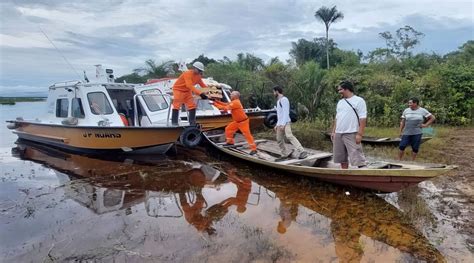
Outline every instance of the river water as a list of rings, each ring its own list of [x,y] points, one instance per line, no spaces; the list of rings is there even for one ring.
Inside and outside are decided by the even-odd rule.
[[[398,193],[378,195],[328,184],[247,164],[229,157],[217,155],[208,148],[189,150],[179,148],[177,156],[105,156],[101,158],[78,155],[31,143],[15,143],[16,136],[6,129],[3,121],[20,116],[33,119],[45,106],[44,102],[18,103],[13,106],[0,106],[1,136],[0,165],[0,262],[82,261],[131,262],[377,262],[449,261],[472,262],[473,257],[466,244],[467,237],[457,230],[454,217],[437,212],[437,186],[429,181]]]

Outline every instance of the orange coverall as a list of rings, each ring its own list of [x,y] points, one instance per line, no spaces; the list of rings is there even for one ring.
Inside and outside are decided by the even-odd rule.
[[[181,74],[173,86],[173,109],[180,109],[181,105],[185,104],[188,110],[196,109],[196,105],[194,101],[192,93],[194,92],[195,94],[200,95],[202,92],[195,87],[196,84],[199,84],[202,88],[207,87],[202,80],[201,75],[194,72],[194,70],[188,70]]]
[[[230,170],[228,175],[228,179],[237,186],[237,193],[235,198],[231,198],[231,204],[235,204],[237,207],[237,212],[242,213],[246,210],[246,205],[250,195],[252,187],[252,184],[250,179],[243,177],[238,177],[233,170]]]
[[[226,103],[218,101],[214,101],[214,105],[218,108],[224,110],[230,110],[231,112],[233,121],[226,126],[225,131],[226,136],[226,140],[228,144],[234,144],[234,135],[239,129],[245,137],[252,151],[258,150],[255,143],[252,135],[251,135],[248,116],[245,113],[242,105],[239,99],[233,99],[230,103]]]

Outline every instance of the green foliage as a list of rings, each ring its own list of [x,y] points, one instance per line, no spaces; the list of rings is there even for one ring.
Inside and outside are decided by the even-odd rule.
[[[325,24],[326,28],[328,29],[332,23],[334,23],[343,19],[344,17],[343,13],[338,11],[337,10],[336,5],[331,8],[329,8],[324,6],[320,8],[315,12],[315,17]]]
[[[460,47],[458,51],[455,51],[447,54],[445,57],[450,63],[457,64],[468,64],[473,65],[474,63],[474,40],[469,40]]]
[[[399,58],[406,58],[412,55],[410,50],[420,43],[420,39],[424,36],[424,34],[407,25],[401,28],[397,29],[395,33],[395,37],[388,31],[383,32],[378,35],[385,40],[387,48],[384,50],[388,51],[389,55],[395,56]]]
[[[296,42],[292,42],[292,48],[289,53],[292,58],[296,61],[297,65],[302,65],[309,61],[315,61],[321,64],[325,57],[325,42],[321,42],[321,38],[317,39],[312,40],[314,41],[309,41],[305,39],[300,39]],[[330,41],[329,44],[331,51],[334,47],[334,42]],[[325,41],[325,39],[322,40]]]
[[[306,63],[306,62],[313,61],[319,64],[319,66],[323,68],[327,68],[326,49],[326,38],[316,38],[311,41],[304,39],[300,39],[296,42],[292,42],[292,47],[289,53],[291,57],[295,60],[296,64],[300,66]],[[348,51],[339,49],[335,43],[330,38],[329,43],[329,53],[331,58],[330,65],[332,67],[339,65],[347,67],[355,67],[360,65],[360,56],[353,51]]]
[[[329,29],[331,24],[336,22],[342,20],[344,17],[343,13],[338,11],[335,5],[331,8],[328,8],[324,6],[323,6],[315,12],[315,17],[319,20],[325,24],[326,34],[326,65],[328,70],[330,68],[329,53],[330,55],[329,38]]]
[[[242,95],[242,102],[248,107],[254,107],[258,105],[260,107],[267,108],[271,107],[272,103],[270,82],[258,72],[248,70],[248,64],[241,61],[239,62],[227,60],[208,65],[205,75],[208,76],[212,76],[215,80],[232,86],[236,90],[240,91]]]
[[[248,53],[239,53],[234,61],[227,57],[216,61],[201,55],[196,59],[206,64],[205,76],[213,77],[217,81],[228,84],[240,92],[245,107],[271,108],[276,104],[271,90],[274,85],[281,85],[293,105],[307,108],[311,119],[319,123],[330,123],[334,117],[336,105],[340,98],[335,87],[342,80],[350,80],[355,84],[356,94],[364,98],[367,102],[369,126],[395,127],[399,125],[399,119],[402,112],[407,106],[408,98],[415,96],[421,100],[421,106],[426,108],[436,116],[436,124],[465,125],[473,123],[474,111],[474,41],[468,41],[457,50],[442,57],[436,54],[419,53],[413,56],[410,52],[411,48],[420,42],[421,33],[409,27],[399,29],[394,37],[390,32],[382,33],[387,42],[387,48],[378,48],[368,53],[364,62],[359,61],[362,54],[337,48],[334,42],[330,41],[331,69],[326,71],[325,38],[317,38],[312,41],[301,39],[292,43],[290,54],[293,59],[284,64],[277,57],[270,59],[267,64],[260,58]],[[152,60],[147,60],[144,67],[131,74],[117,78],[118,83],[125,80],[129,83],[144,83],[148,78],[168,76],[172,73],[174,64],[170,61],[157,64]]]
[[[419,88],[424,91],[424,95],[425,107],[431,109],[440,123],[447,123],[457,125],[463,125],[473,122],[474,96],[474,68],[466,64],[458,64],[447,63],[433,67],[419,82]]]
[[[308,108],[310,116],[315,116],[316,112],[321,100],[321,95],[324,89],[324,85],[322,83],[323,78],[326,72],[320,68],[319,65],[312,61],[310,61],[301,66],[300,69],[296,72],[294,77],[288,88],[285,92],[291,100],[299,102]]]
[[[338,65],[351,68],[356,67],[360,65],[360,57],[355,52],[351,51],[347,51],[336,48],[332,51],[331,56],[332,58],[330,63],[332,67]]]
[[[138,73],[134,72],[135,73],[125,75],[120,77],[115,80],[118,83],[123,83],[124,81],[127,83],[145,83],[147,80],[147,78],[143,76],[140,76]]]
[[[159,64],[157,64],[154,60],[150,59],[146,61],[145,62],[145,67],[139,68],[134,70],[136,74],[142,73],[147,79],[152,78],[161,78],[166,77],[170,74],[175,74],[174,69],[173,67],[175,63],[172,61],[166,61]]]
[[[202,54],[200,55],[190,63],[191,66],[194,62],[198,61],[204,64],[204,66],[207,66],[209,64],[218,62],[215,59],[209,58],[205,56],[203,55],[205,54]]]
[[[288,87],[288,86],[290,82],[297,70],[296,68],[289,66],[291,65],[286,65],[281,62],[278,62],[270,64],[262,71],[263,76],[268,79],[271,83],[275,85],[279,85],[283,87]]]
[[[237,64],[243,69],[253,72],[261,70],[264,66],[264,63],[262,59],[255,56],[251,54],[247,53],[244,55],[243,53],[239,53],[238,55],[237,53]]]

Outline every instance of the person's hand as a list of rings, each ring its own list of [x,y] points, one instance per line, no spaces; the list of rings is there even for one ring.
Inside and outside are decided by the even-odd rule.
[[[357,132],[356,139],[356,144],[360,144],[362,140],[362,135],[358,133]]]
[[[279,125],[278,127],[277,125],[277,129],[281,131],[284,130],[285,126],[283,125]]]
[[[335,132],[332,132],[330,137],[332,142],[333,140],[334,142],[335,136]]]
[[[429,126],[428,124],[421,124],[421,128],[425,128]]]
[[[208,96],[206,94],[202,93],[200,95],[201,99],[205,99],[203,100],[208,99]]]

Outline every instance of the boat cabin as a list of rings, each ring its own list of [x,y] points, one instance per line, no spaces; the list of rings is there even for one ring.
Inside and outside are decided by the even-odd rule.
[[[79,81],[60,82],[49,87],[49,93],[47,101],[47,115],[41,122],[56,124],[84,126],[108,126],[112,127],[125,126],[145,127],[152,126],[165,126],[170,125],[170,116],[172,100],[172,87],[177,78],[166,78],[153,80],[148,84],[134,84],[107,82],[84,83]],[[231,87],[225,84],[219,83],[211,78],[207,78],[202,80],[209,86],[206,91],[214,98],[218,98],[224,102],[230,102]],[[197,116],[213,116],[227,114],[207,101],[196,98]],[[180,120],[183,125],[187,125],[187,112],[184,105],[181,109]]]
[[[47,123],[82,126],[134,126],[138,127],[143,126],[150,126],[151,121],[148,116],[155,116],[159,121],[153,122],[153,126],[167,126],[170,107],[169,99],[165,99],[167,95],[156,89],[143,89],[143,85],[120,83],[84,83],[76,81],[74,82],[67,82],[57,83],[49,87],[49,93],[47,101],[47,116],[41,121]]]

